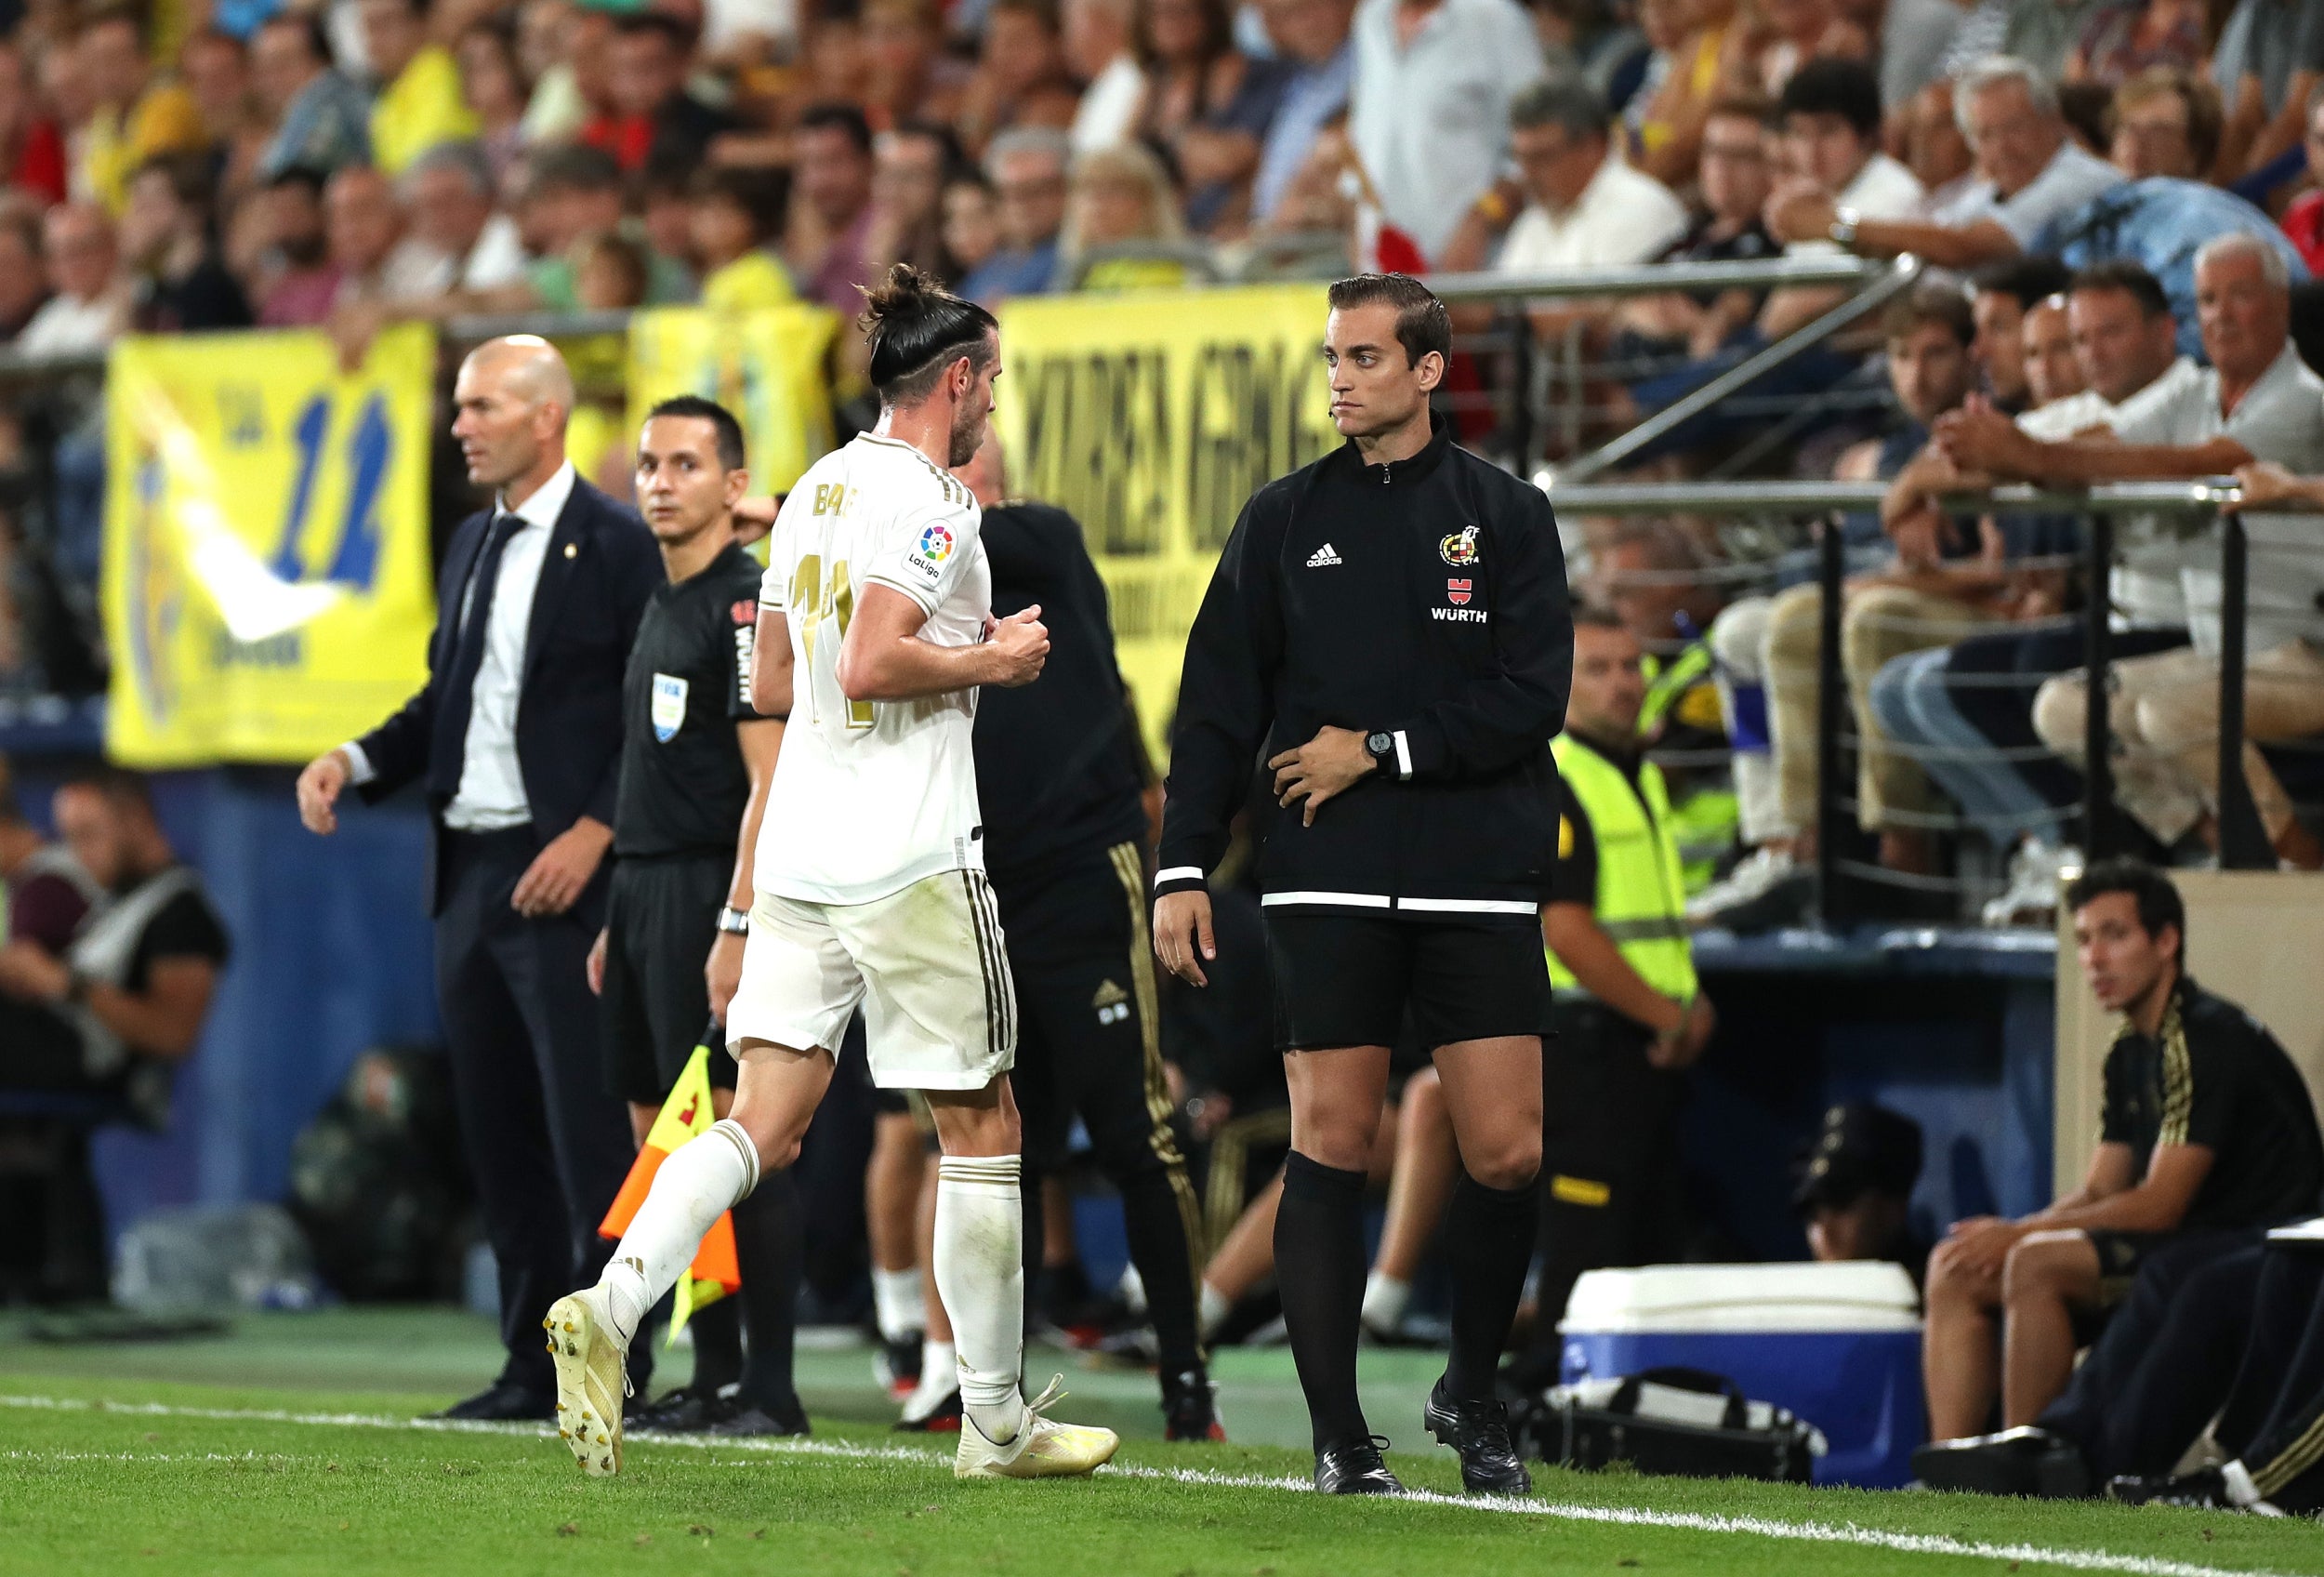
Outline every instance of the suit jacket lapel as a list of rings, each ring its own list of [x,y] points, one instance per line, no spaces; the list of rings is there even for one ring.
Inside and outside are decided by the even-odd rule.
[[[438,621],[430,640],[430,669],[440,670],[448,665],[452,653],[450,644],[459,627],[465,592],[489,533],[493,512],[488,510],[465,522],[456,533],[450,548],[440,588]]]
[[[583,524],[584,497],[596,498],[586,482],[578,478],[553,528],[536,585],[528,629],[521,687],[529,687],[548,630],[570,590],[583,556],[590,550],[589,534]]]

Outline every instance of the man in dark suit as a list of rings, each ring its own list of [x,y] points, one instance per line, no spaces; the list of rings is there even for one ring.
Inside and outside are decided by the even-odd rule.
[[[468,1419],[548,1419],[554,1411],[554,1373],[537,1331],[550,1302],[564,1288],[594,1279],[609,1251],[594,1231],[623,1180],[635,1150],[625,1108],[604,1089],[595,1005],[586,987],[585,959],[603,917],[620,745],[623,668],[649,597],[664,577],[656,545],[638,515],[580,481],[563,451],[574,389],[561,356],[545,340],[522,335],[491,341],[470,353],[457,375],[455,427],[471,483],[495,490],[495,507],[462,523],[444,555],[427,685],[379,728],[310,762],[297,785],[302,821],[319,835],[334,831],[336,799],[351,785],[368,803],[416,780],[425,787],[435,827],[431,892],[438,983],[462,1129],[498,1266],[503,1336],[509,1355],[495,1384],[444,1414]]]

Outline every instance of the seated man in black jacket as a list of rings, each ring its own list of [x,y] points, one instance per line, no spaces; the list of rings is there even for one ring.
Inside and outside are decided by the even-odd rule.
[[[1978,1438],[2000,1385],[2005,1426],[2031,1426],[2066,1387],[2073,1370],[2077,1324],[2119,1302],[2146,1259],[2190,1252],[2197,1234],[2228,1234],[2309,1214],[2324,1182],[2324,1149],[2304,1081],[2275,1038],[2237,1006],[2199,988],[2181,967],[2185,908],[2166,875],[2135,860],[2109,860],[2092,867],[2067,889],[2082,967],[2100,1003],[2126,1019],[2105,1064],[2102,1138],[2082,1189],[2018,1222],[1982,1218],[1957,1224],[1930,1262],[1925,1365],[1934,1445],[1915,1455],[1915,1474],[1931,1484],[1977,1489],[1978,1464],[1997,1442]]]

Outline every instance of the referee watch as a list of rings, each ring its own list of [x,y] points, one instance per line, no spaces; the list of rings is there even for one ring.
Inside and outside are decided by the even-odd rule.
[[[719,913],[717,928],[721,934],[746,935],[749,930],[749,916],[746,910],[729,906],[722,906]]]

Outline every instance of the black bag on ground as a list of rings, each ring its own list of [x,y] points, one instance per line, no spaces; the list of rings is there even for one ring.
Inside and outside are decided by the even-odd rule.
[[[1827,1450],[1822,1434],[1787,1410],[1750,1400],[1725,1376],[1685,1368],[1657,1368],[1619,1379],[1588,1381],[1552,1388],[1521,1412],[1520,1447],[1553,1464],[1593,1470],[1621,1462],[1641,1474],[1808,1482],[1814,1460]]]

